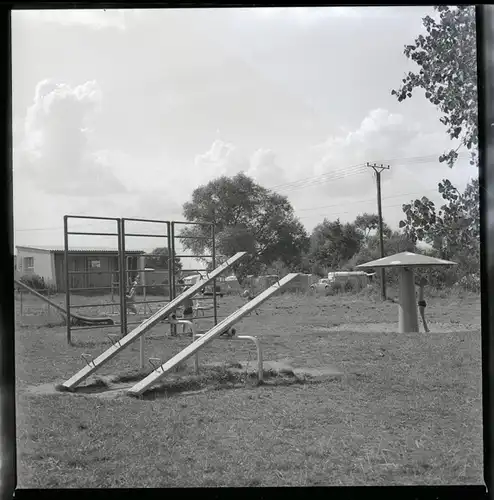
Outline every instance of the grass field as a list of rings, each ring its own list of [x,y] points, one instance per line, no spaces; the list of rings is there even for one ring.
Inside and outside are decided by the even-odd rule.
[[[41,315],[37,326],[19,317],[16,343],[18,486],[23,487],[99,487],[258,486],[471,484],[482,483],[481,361],[480,342],[480,297],[428,299],[429,333],[397,335],[397,305],[363,296],[312,297],[283,295],[275,297],[262,306],[259,315],[251,314],[238,325],[239,334],[260,335],[266,360],[284,360],[294,367],[318,367],[332,364],[343,372],[342,378],[319,381],[289,377],[269,377],[261,387],[246,377],[229,378],[224,370],[207,371],[191,385],[177,383],[177,378],[193,380],[185,373],[170,377],[168,394],[153,400],[139,400],[128,397],[104,398],[86,394],[44,394],[35,387],[64,381],[82,367],[81,353],[99,354],[111,344],[105,333],[117,333],[118,328],[74,332],[75,347],[67,347],[64,327],[47,328]],[[253,347],[236,342],[214,341],[200,355],[201,363],[243,361],[254,358]],[[166,337],[169,326],[157,326],[145,340],[147,356],[165,360],[189,343],[191,339]],[[101,375],[133,373],[139,365],[138,341],[100,370]],[[236,296],[220,299],[222,315],[233,311],[242,303]],[[182,388],[209,388],[216,390],[181,394]]]

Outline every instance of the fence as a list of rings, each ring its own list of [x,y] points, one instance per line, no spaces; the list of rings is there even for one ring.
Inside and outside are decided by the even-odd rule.
[[[65,318],[63,314],[48,302],[42,299],[21,286],[15,285],[14,288],[15,308],[16,322],[22,326],[58,326],[65,324]],[[36,292],[52,301],[57,301],[57,293],[53,291],[53,287],[41,288],[37,287]]]
[[[211,266],[213,270],[216,266],[215,233],[214,224],[210,223],[193,222],[171,221],[171,232],[172,252],[177,258],[186,259],[188,258],[201,259],[211,258]],[[186,239],[198,239],[200,238],[206,241],[205,246],[211,248],[211,255],[195,255],[177,254],[175,253],[177,239],[183,240]],[[196,310],[200,310],[204,313],[205,310],[213,310],[213,316],[207,316],[203,315],[201,319],[213,319],[215,326],[218,322],[218,316],[217,311],[218,307],[217,296],[217,280],[215,279],[212,284],[212,293],[209,295],[206,289],[201,298],[201,303],[196,303]],[[201,226],[207,229],[211,232],[209,237],[200,236],[196,237],[192,236],[183,236],[175,234],[175,227],[182,225],[191,225]],[[187,272],[196,272],[202,276],[208,272],[207,267],[200,269],[186,269]],[[173,299],[177,294],[177,287],[174,279],[173,286]],[[172,263],[173,269],[173,276],[176,276],[176,262],[174,258]],[[186,285],[181,283],[179,286],[179,293],[183,290]],[[207,300],[212,300],[212,306],[206,305]]]
[[[64,219],[64,277],[66,293],[65,308],[67,315],[67,342],[71,344],[72,332],[76,330],[85,330],[106,327],[119,328],[121,336],[127,335],[128,327],[140,324],[144,318],[129,322],[128,317],[129,311],[142,317],[153,313],[152,305],[162,307],[169,301],[173,299],[183,290],[183,286],[177,283],[180,272],[175,259],[200,258],[211,258],[213,269],[216,265],[214,224],[132,218],[115,218],[88,216],[66,215]],[[80,251],[70,251],[69,235],[117,237],[116,269],[112,269],[108,259],[108,269],[97,269],[97,275],[109,275],[109,286],[93,286],[87,287],[73,286],[73,276],[87,276],[81,282],[88,283],[87,275],[95,272],[88,269],[81,270],[71,269],[69,257],[73,255],[84,256]],[[212,250],[210,255],[198,255],[176,254],[176,239],[197,238],[193,236],[183,236],[174,233],[177,225],[200,225],[210,228],[210,236],[202,239],[210,240],[209,246]],[[146,260],[150,258],[157,259],[157,255],[138,251],[128,252],[126,249],[127,239],[132,237],[147,238],[161,238],[166,240],[168,266],[166,270],[146,267]],[[71,219],[113,222],[116,228],[111,232],[74,231],[69,230],[69,223]],[[72,319],[76,314],[73,310],[94,309],[101,311],[103,307],[107,312],[106,316],[112,317],[112,324],[103,324],[97,320],[102,316],[92,318],[84,317],[86,324],[74,326]],[[90,302],[74,304],[74,294],[92,291],[106,291],[111,298],[97,303]],[[133,223],[149,223],[164,225],[162,234],[129,231],[128,226]],[[213,281],[212,305],[202,309],[212,309],[213,316],[202,317],[206,319],[212,317],[217,325],[217,309],[216,280]],[[147,276],[156,276],[161,274],[166,276],[166,285],[164,280],[158,284],[154,283],[150,284]],[[133,297],[129,297],[127,292],[129,285],[138,277],[139,283],[134,283]],[[163,298],[149,299],[148,288],[155,297],[161,290]],[[186,269],[190,271],[207,273],[207,269]],[[176,325],[170,325],[171,333],[176,333]],[[142,306],[144,312],[139,314],[136,306]],[[201,300],[207,300],[206,296]]]

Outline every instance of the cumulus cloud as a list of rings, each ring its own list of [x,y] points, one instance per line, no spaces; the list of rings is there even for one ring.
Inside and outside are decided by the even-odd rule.
[[[250,161],[250,166],[247,172],[248,175],[261,185],[267,188],[277,185],[286,181],[286,175],[284,170],[277,164],[275,152],[270,149],[259,149],[252,154]]]
[[[310,154],[313,158],[312,171],[314,176],[327,175],[327,179],[333,181],[324,184],[325,193],[341,196],[354,196],[358,194],[365,194],[373,189],[372,183],[369,183],[369,175],[353,175],[364,165],[368,162],[373,163],[392,158],[401,158],[406,157],[409,150],[410,143],[420,135],[420,128],[417,124],[406,121],[402,115],[392,113],[383,109],[377,109],[370,112],[362,121],[357,129],[329,137],[324,143],[313,146]],[[391,171],[387,176],[389,180],[393,174]]]
[[[349,131],[338,136],[329,137],[323,144],[317,145],[313,148],[323,152],[321,159],[315,163],[315,174],[321,173],[331,167],[336,162],[344,158],[350,163],[360,163],[398,156],[403,154],[411,141],[420,134],[420,127],[414,123],[407,122],[402,115],[392,113],[383,109],[377,109],[371,111],[362,121],[359,127],[353,131]]]
[[[273,150],[260,148],[249,155],[248,151],[243,151],[235,145],[230,143],[225,142],[220,139],[216,139],[208,151],[195,157],[195,161],[196,175],[194,177],[194,187],[223,175],[232,176],[242,172],[249,176],[261,185],[268,188],[286,181],[286,173],[278,163],[276,155]]]
[[[232,176],[242,171],[245,171],[248,167],[246,159],[239,149],[235,145],[226,142],[220,139],[216,139],[212,144],[209,150],[202,154],[196,155],[194,163],[196,174],[195,179],[196,183],[206,182],[221,175]]]
[[[322,143],[311,147],[302,165],[306,167],[306,175],[300,174],[301,182],[289,184],[276,190],[289,196],[296,209],[300,209],[304,224],[315,225],[324,217],[352,220],[359,213],[376,210],[375,204],[376,188],[373,170],[364,166],[368,162],[391,166],[382,176],[383,209],[386,222],[396,228],[402,216],[401,205],[417,197],[426,196],[441,205],[441,198],[437,191],[437,184],[446,177],[461,190],[477,173],[477,168],[468,166],[468,155],[452,169],[437,160],[441,153],[456,146],[442,129],[429,129],[399,114],[394,114],[384,109],[377,109],[370,112],[353,131],[342,129]]]
[[[91,150],[91,136],[93,119],[101,100],[101,92],[94,80],[74,87],[48,80],[44,80],[37,85],[33,104],[27,111],[24,127],[24,138],[18,158],[19,162],[14,166],[20,175],[24,174],[40,188],[51,194],[66,194],[74,196],[95,196],[112,194],[125,191],[125,187],[117,177],[105,153]]]
[[[195,159],[195,166],[206,167],[211,166],[218,170],[226,170],[228,163],[232,156],[232,154],[235,150],[234,146],[219,139],[216,139],[212,144],[210,149],[205,153],[197,155]]]

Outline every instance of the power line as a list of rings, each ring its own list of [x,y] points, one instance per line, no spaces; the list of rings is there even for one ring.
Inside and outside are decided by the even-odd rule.
[[[35,228],[27,228],[15,229],[15,232],[26,232],[41,231],[45,231],[58,230],[62,229],[62,225],[57,227],[53,227]],[[77,226],[73,226],[77,228],[82,227],[87,227],[87,225],[79,225]]]
[[[390,199],[409,195],[411,196],[418,195],[425,192],[430,192],[434,191],[437,192],[437,189],[432,189],[423,191],[419,193],[411,193],[389,197],[383,197],[383,199]],[[327,217],[328,214],[320,213],[318,214],[314,214],[302,216],[298,217],[298,219],[305,219],[319,217]],[[350,214],[356,213],[353,211],[342,211],[338,212],[333,212],[330,216],[336,216]],[[352,205],[357,204],[375,202],[374,197],[373,199],[363,200],[355,202],[351,202]],[[391,208],[402,207],[404,203],[398,203],[400,204],[388,205],[383,205],[383,208]],[[322,208],[328,208],[341,206],[341,204],[337,204],[326,207],[319,207]]]
[[[413,196],[428,192],[436,192],[438,188],[433,188],[435,189],[431,189],[419,192],[409,193],[404,193],[396,195],[391,196],[383,197],[383,200],[387,200],[397,198],[403,196]],[[298,212],[301,211],[308,211],[329,208],[340,207],[341,203],[336,204],[317,207],[312,207],[295,210]],[[20,229],[15,231],[34,231],[55,230],[59,230],[63,229],[61,226],[59,227],[42,228],[26,229]],[[375,198],[371,198],[367,199],[364,199],[350,202],[353,205],[375,202]],[[313,214],[297,217],[300,219],[308,219],[308,218],[324,216],[326,214]],[[383,205],[383,208],[391,208],[395,207],[402,206],[402,203],[396,205]],[[348,214],[354,212],[347,211],[342,212],[337,212],[332,215]],[[85,225],[77,227],[87,227]]]
[[[307,219],[313,217],[327,217],[327,214],[320,213],[322,214],[316,214],[308,216],[304,216],[298,218],[300,219]],[[352,211],[344,211],[342,212],[334,212],[330,215],[333,216],[337,216],[355,213]],[[402,207],[404,203],[398,203],[400,204],[388,205],[383,205],[383,208],[389,208]],[[372,200],[373,202],[376,200]]]
[[[322,174],[301,179],[269,187],[270,190],[279,189],[292,191],[326,183],[332,181],[341,179],[351,175],[359,174],[367,171],[364,163],[338,169]],[[436,154],[412,157],[396,158],[385,160],[381,160],[375,163],[394,163],[394,166],[404,166],[418,164],[437,163],[441,153]],[[459,152],[459,159],[461,159],[469,157],[469,152]]]
[[[402,164],[413,163],[411,164],[418,163],[426,163],[430,161],[438,162],[438,158],[440,155],[440,153],[436,153],[438,154],[425,155],[414,157],[397,158],[382,160],[376,160],[371,163],[385,163],[398,162],[394,166]],[[466,152],[460,152],[457,156],[461,159],[465,158],[470,157],[470,153]]]
[[[283,194],[288,194],[301,189],[313,187],[322,185],[340,180],[350,176],[351,175],[358,175],[367,171],[366,167],[362,167],[362,168],[356,171],[351,171],[344,175],[335,176],[331,178],[323,179],[319,181],[315,178],[313,182],[310,182],[296,186],[284,188],[282,191]],[[436,163],[436,161],[429,161],[418,161],[411,163],[407,164],[405,163],[397,164],[394,166],[405,166],[419,164],[423,164]]]
[[[106,225],[115,223],[115,221],[107,220],[99,220],[91,222],[70,225],[70,230],[74,229],[83,228],[93,228],[98,225],[106,224]],[[15,232],[21,232],[42,231],[48,231],[52,230],[54,231],[63,228],[63,224],[60,226],[47,227],[37,228],[25,228],[15,229]],[[140,222],[136,221],[128,221],[135,224]]]
[[[53,226],[54,227],[34,228],[27,228],[15,229],[15,232],[22,232],[43,231],[53,231],[63,229],[63,224],[57,227]],[[75,224],[70,228],[73,229],[93,227],[98,223],[99,222],[88,222],[87,224]],[[99,223],[101,223],[104,221],[100,221]]]
[[[308,180],[320,178],[330,175],[336,174],[340,172],[346,172],[350,169],[352,169],[357,167],[361,167],[365,164],[361,163],[355,165],[335,170],[314,176],[312,176],[294,181],[289,182],[269,187],[268,189],[275,189],[286,186],[294,185]]]
[[[318,186],[346,178],[352,176],[358,175],[367,171],[363,166],[356,169],[345,172],[342,172],[336,175],[335,175],[321,179],[315,179],[312,181],[305,182],[304,184],[295,185],[286,187],[281,189],[282,192],[289,193],[297,190],[311,187]]]
[[[403,193],[396,195],[391,196],[383,197],[383,199],[390,199],[397,198],[403,196],[417,196],[423,193],[435,191],[434,192],[438,191],[436,187],[432,189],[424,190],[419,192],[407,193]],[[341,202],[337,204],[308,208],[302,208],[297,210],[298,212],[302,211],[306,211],[322,209],[329,208],[337,207],[341,206]],[[356,204],[360,204],[370,202],[374,202],[376,198],[370,198],[363,200],[351,201],[352,205]]]
[[[433,192],[437,192],[437,188],[433,188],[431,189],[425,190],[418,192],[401,193],[396,195],[383,197],[383,200],[386,200],[398,198],[402,196],[417,196],[424,193]],[[63,229],[60,227],[30,228],[15,229],[16,232],[47,231],[57,231]],[[303,212],[322,209],[340,207],[341,203],[315,207],[308,207],[295,210],[297,212]],[[352,199],[351,204],[354,205],[374,202],[376,198],[369,198],[353,201]],[[325,214],[311,214],[313,215],[300,216],[299,219],[307,219],[307,218],[323,216]],[[86,227],[91,226],[91,223],[79,225],[73,227]],[[401,205],[391,205],[393,206],[384,205],[383,208],[391,208],[395,206],[402,206]],[[337,212],[337,214],[345,214],[351,212]]]
[[[276,188],[281,188],[285,187],[289,192],[326,183],[343,179],[352,175],[357,175],[368,170],[364,164],[357,164],[352,166],[335,170],[327,173],[309,177],[286,183],[273,186],[267,189],[272,190]],[[394,166],[416,164],[426,164],[430,162],[437,162],[437,158],[440,154],[432,155],[403,158],[397,158],[383,161],[388,163],[398,161]],[[45,227],[43,228],[22,228],[13,230],[16,232],[53,231],[61,230],[61,227]],[[299,209],[299,211],[315,210],[319,208],[331,208],[341,204],[319,207]],[[88,227],[93,227],[96,222],[72,226],[73,228]],[[459,152],[459,158],[469,157],[469,152]],[[359,200],[351,203],[365,203],[368,200]],[[434,191],[437,189],[431,189],[423,192]],[[385,197],[382,199],[389,199],[392,197]],[[408,193],[411,195],[420,193]],[[308,217],[298,217],[302,219]]]
[[[280,188],[282,191],[291,190],[324,184],[330,182],[340,179],[345,178],[349,176],[358,174],[366,171],[364,165],[356,167],[350,167],[347,169],[340,169],[329,174],[325,174],[321,176],[318,176],[312,179],[308,179],[303,182],[298,182],[291,184],[285,186]]]

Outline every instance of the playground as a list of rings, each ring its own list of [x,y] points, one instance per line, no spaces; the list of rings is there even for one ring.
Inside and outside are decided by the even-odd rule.
[[[54,385],[63,383],[113,346],[118,328],[102,327],[72,331],[72,346],[66,343],[66,326],[47,326],[49,307],[36,298],[25,296],[21,318],[17,301],[16,356],[18,487],[160,487],[430,484],[473,484],[482,482],[480,312],[480,297],[471,295],[428,298],[427,316],[430,332],[397,334],[396,303],[379,301],[378,292],[329,296],[278,293],[236,322],[237,336],[256,335],[263,346],[264,380],[260,385],[255,371],[256,349],[252,343],[217,337],[199,350],[199,374],[194,372],[194,355],[179,363],[160,381],[160,388],[133,399],[125,392],[165,362],[192,344],[192,338],[177,325],[178,336],[170,336],[170,325],[159,321],[143,336],[145,367],[141,368],[141,343],[133,342],[94,373],[73,393],[55,391]],[[225,318],[246,305],[239,295],[230,295],[218,300],[218,312]],[[214,318],[196,320],[200,334],[214,327]],[[142,318],[128,314],[129,321],[138,323]],[[74,297],[81,303],[95,298]]]

